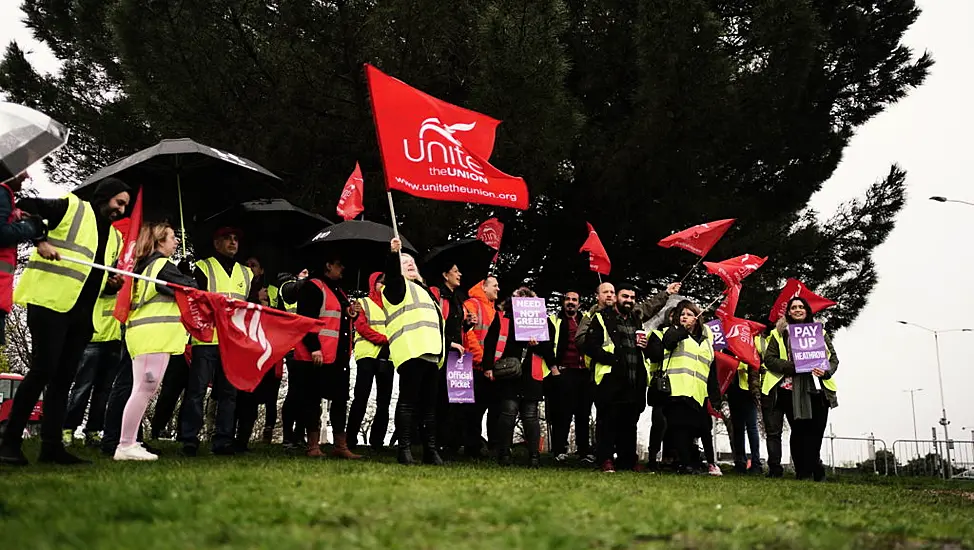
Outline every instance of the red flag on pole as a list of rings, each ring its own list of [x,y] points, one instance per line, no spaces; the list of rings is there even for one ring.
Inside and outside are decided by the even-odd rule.
[[[176,297],[181,313],[181,319],[188,331],[196,337],[211,336],[214,328],[218,331],[220,353],[228,381],[239,390],[253,391],[268,372],[309,332],[316,332],[324,328],[321,321],[247,302],[232,299],[222,295],[184,287],[176,287]]]
[[[736,377],[740,361],[736,358],[720,351],[716,351],[715,355],[717,370],[717,376],[721,394],[725,394],[731,383]]]
[[[728,287],[724,292],[726,297],[718,308],[715,313],[716,317],[721,320],[734,317],[736,314],[736,310],[739,300],[740,292],[743,285],[740,284]]]
[[[754,345],[755,324],[753,322],[734,317],[729,317],[722,320],[722,324],[727,342],[729,351],[741,361],[749,365],[754,369],[759,369],[761,364],[761,359]]]
[[[678,247],[702,257],[706,255],[734,223],[735,219],[725,219],[698,225],[671,235],[659,241],[658,245],[665,248]]]
[[[776,300],[769,314],[769,320],[774,323],[785,314],[789,299],[800,297],[804,299],[808,302],[813,314],[835,305],[836,303],[813,292],[797,279],[789,279]]]
[[[611,270],[611,262],[599,238],[592,225],[587,222],[588,236],[586,240],[580,249],[580,252],[588,252],[590,261],[590,269],[595,272],[605,275],[609,275]]]
[[[496,218],[491,218],[482,223],[478,228],[477,234],[477,238],[498,252],[492,261],[496,262],[501,244],[505,225]]]
[[[135,264],[136,244],[142,224],[142,209],[143,187],[139,189],[129,220],[122,247],[117,263],[117,269],[130,272],[134,270]],[[130,311],[133,283],[132,277],[125,276],[122,288],[118,292],[113,316],[119,321],[124,324],[127,320]]]
[[[479,113],[444,102],[383,73],[371,65],[365,64],[377,135],[385,171],[387,188],[427,199],[485,204],[522,209],[528,209],[528,192],[524,179],[506,174],[487,162],[493,150],[496,129],[500,121]]]
[[[347,180],[337,206],[337,214],[346,221],[353,219],[364,211],[363,200],[363,188],[364,182],[360,167],[358,162],[356,162],[355,168]]]
[[[752,255],[746,254],[744,255],[719,262],[702,262],[709,273],[718,275],[725,283],[729,287],[733,287],[740,284],[742,280],[762,266],[766,262],[767,258],[762,258]]]

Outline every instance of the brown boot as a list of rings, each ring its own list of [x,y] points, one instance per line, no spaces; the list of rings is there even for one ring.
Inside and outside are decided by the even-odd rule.
[[[359,459],[363,456],[352,453],[347,444],[347,438],[346,434],[335,434],[335,446],[331,454],[335,457],[347,459]]]
[[[314,458],[320,458],[326,456],[322,452],[319,445],[320,437],[320,431],[310,431],[307,433],[308,437],[308,442],[306,456]]]

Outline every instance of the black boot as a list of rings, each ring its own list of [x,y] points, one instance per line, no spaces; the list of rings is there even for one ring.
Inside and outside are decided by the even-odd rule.
[[[424,416],[424,439],[423,460],[424,464],[439,466],[445,465],[437,450],[436,443],[436,432],[435,427],[436,423],[435,410],[428,410]]]
[[[540,453],[532,452],[529,459],[529,468],[540,468],[541,464],[540,459]]]
[[[398,462],[403,465],[411,465],[415,463],[411,452],[413,417],[413,406],[400,401],[397,405],[395,415],[396,430],[398,450],[397,457]]]
[[[233,445],[234,451],[238,453],[246,453],[250,451],[248,445],[252,435],[254,424],[253,422],[240,422]]]
[[[91,461],[80,458],[66,451],[62,443],[58,442],[53,444],[43,443],[37,462],[42,463],[62,465],[74,465],[91,464]]]
[[[0,464],[14,466],[26,466],[30,463],[22,451],[22,442],[18,440],[9,442],[5,441],[0,445]]]

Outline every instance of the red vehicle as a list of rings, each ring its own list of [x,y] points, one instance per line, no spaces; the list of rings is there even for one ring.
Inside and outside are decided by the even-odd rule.
[[[0,373],[0,434],[2,434],[6,426],[15,395],[19,386],[24,378],[21,374]],[[40,400],[36,403],[29,419],[29,424],[38,424],[42,418],[43,402],[43,395]]]

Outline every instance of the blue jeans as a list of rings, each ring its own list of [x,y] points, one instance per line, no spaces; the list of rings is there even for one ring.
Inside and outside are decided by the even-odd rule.
[[[195,345],[192,349],[192,364],[180,414],[180,425],[179,442],[188,447],[199,447],[199,433],[204,423],[204,401],[208,384],[212,381],[213,386],[212,397],[217,400],[217,410],[212,448],[216,450],[230,448],[234,439],[234,426],[237,389],[230,384],[226,377],[217,345]]]
[[[750,455],[752,467],[759,468],[761,464],[759,432],[757,422],[757,406],[753,397],[749,391],[743,390],[736,386],[732,386],[727,392],[728,402],[730,408],[733,433],[732,447],[734,455],[735,467],[739,468],[746,467],[747,461],[744,449],[745,432],[750,448]]]
[[[82,423],[90,399],[91,405],[86,426],[87,433],[99,432],[103,429],[106,409],[110,393],[121,363],[121,341],[111,341],[109,342],[91,342],[85,347],[68,401],[68,409],[63,426],[64,429],[76,430]]]

